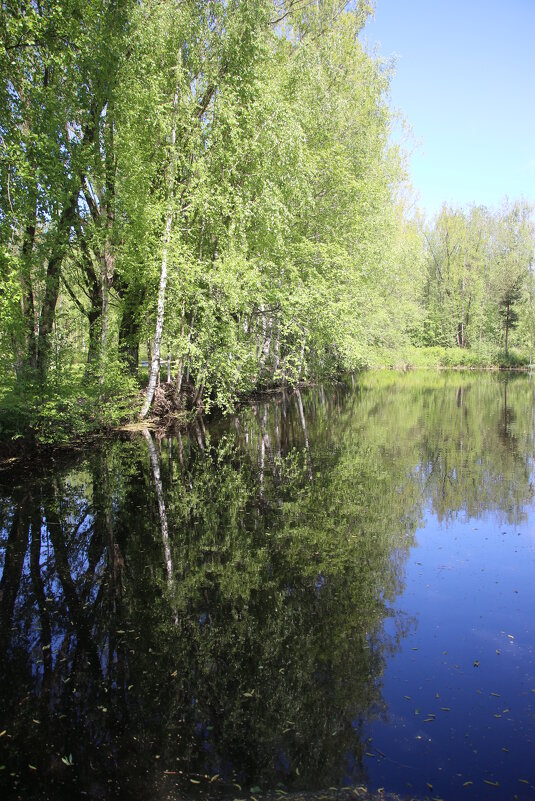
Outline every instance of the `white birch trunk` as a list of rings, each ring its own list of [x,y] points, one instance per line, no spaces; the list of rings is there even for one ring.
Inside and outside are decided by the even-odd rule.
[[[157,315],[148,384],[144,402],[140,417],[145,418],[150,408],[153,399],[160,367],[160,354],[163,329],[165,306],[165,298],[167,279],[167,265],[168,251],[171,235],[173,215],[173,196],[172,192],[174,179],[176,156],[175,148],[176,142],[177,117],[179,93],[179,85],[177,81],[173,107],[173,119],[171,135],[171,157],[168,182],[169,198],[169,204],[164,235],[157,310]]]

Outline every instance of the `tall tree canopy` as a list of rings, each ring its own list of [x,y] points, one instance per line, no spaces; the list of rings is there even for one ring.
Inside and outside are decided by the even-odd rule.
[[[0,370],[4,387],[57,406],[65,392],[83,408],[85,395],[92,392],[100,410],[111,397],[138,390],[146,378],[138,366],[146,359],[149,380],[140,414],[148,414],[165,357],[169,383],[193,402],[215,402],[224,409],[255,386],[334,374],[366,364],[375,348],[396,348],[404,342],[471,347],[483,342],[508,348],[511,341],[534,341],[532,272],[533,228],[531,209],[519,202],[494,213],[476,207],[466,212],[444,208],[433,224],[420,231],[404,207],[404,157],[392,143],[388,95],[391,67],[364,50],[358,36],[373,6],[365,0],[106,0],[3,0],[0,19]]]

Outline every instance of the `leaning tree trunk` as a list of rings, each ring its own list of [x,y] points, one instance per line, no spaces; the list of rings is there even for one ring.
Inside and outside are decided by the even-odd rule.
[[[164,235],[157,310],[157,315],[148,384],[142,410],[140,415],[142,419],[146,417],[152,403],[156,386],[160,363],[161,340],[162,340],[165,307],[165,298],[167,279],[167,259],[172,227],[173,209],[173,196],[172,192],[174,179],[176,156],[175,148],[176,142],[177,118],[179,91],[179,84],[177,80],[173,108],[173,118],[171,136],[171,157],[168,180],[169,204]]]

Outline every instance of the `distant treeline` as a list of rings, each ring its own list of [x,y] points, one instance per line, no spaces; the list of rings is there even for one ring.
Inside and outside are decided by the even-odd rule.
[[[422,227],[426,269],[421,301],[421,319],[412,336],[415,344],[457,346],[491,354],[501,349],[507,358],[511,342],[531,355],[535,337],[535,287],[533,271],[534,245],[533,209],[524,202],[507,203],[498,211],[492,212],[485,208],[475,206],[467,211],[443,207],[432,224]]]
[[[358,38],[371,9],[365,0],[184,0],[46,0],[36,3],[3,2],[0,26],[0,375],[12,430],[41,426],[50,417],[81,428],[95,419],[87,410],[97,403],[100,423],[111,408],[118,416],[146,384],[142,415],[150,408],[163,358],[172,365],[169,377],[178,394],[186,388],[196,400],[228,408],[239,395],[261,385],[336,374],[368,364],[374,349],[394,350],[407,342],[507,351],[511,343],[530,349],[534,336],[532,273],[533,227],[530,208],[517,202],[494,214],[478,207],[467,213],[444,209],[431,227],[409,216],[403,154],[390,141],[391,118],[387,97],[392,66],[367,53]],[[148,377],[138,366],[147,361]]]

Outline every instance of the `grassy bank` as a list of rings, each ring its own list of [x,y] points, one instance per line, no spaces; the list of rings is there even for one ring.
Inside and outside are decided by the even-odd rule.
[[[504,351],[490,352],[477,351],[455,347],[449,348],[436,346],[428,347],[406,346],[395,351],[378,349],[371,354],[369,366],[373,368],[406,369],[443,369],[454,368],[477,369],[530,369],[530,355],[513,349],[509,350],[507,356]]]
[[[60,447],[115,430],[120,426],[137,421],[142,402],[146,371],[142,369],[138,380],[125,376],[118,365],[109,364],[101,381],[94,378],[79,365],[54,374],[44,387],[33,381],[3,380],[0,391],[0,451],[6,457],[37,447]],[[507,353],[483,354],[464,349],[435,347],[421,348],[408,346],[397,350],[377,350],[369,354],[368,369],[410,370],[417,369],[529,369],[529,355],[514,351]],[[162,417],[161,405],[155,404],[153,418]]]

